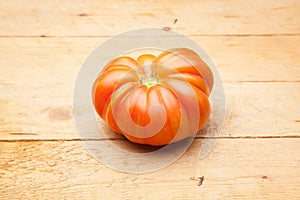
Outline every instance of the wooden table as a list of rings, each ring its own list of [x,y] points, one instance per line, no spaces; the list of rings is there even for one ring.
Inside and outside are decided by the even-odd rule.
[[[49,0],[35,1],[15,0],[7,1],[1,0],[0,5],[0,137],[0,199],[248,199],[300,199],[300,5],[300,0],[284,0],[262,1],[243,0],[225,1],[220,0],[208,1],[132,1],[70,1]],[[75,129],[72,111],[72,101],[75,79],[82,64],[92,50],[107,39],[119,33],[133,29],[150,27],[155,28],[167,27],[190,37],[202,46],[217,66],[224,82],[227,101],[226,119],[221,137],[211,153],[203,160],[199,160],[197,148],[204,138],[196,138],[190,149],[179,159],[168,167],[152,173],[140,174],[129,174],[116,171],[106,167],[91,156],[81,144]],[[202,186],[198,186],[198,181],[190,180],[194,176],[205,176]]]

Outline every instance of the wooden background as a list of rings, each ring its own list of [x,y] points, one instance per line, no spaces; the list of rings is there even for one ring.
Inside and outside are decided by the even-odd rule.
[[[238,0],[228,1],[222,0],[164,1],[128,1],[116,0],[106,1],[14,0],[8,1],[0,0],[0,194],[0,199],[300,199],[300,18],[300,0],[268,0],[264,1]],[[203,138],[196,138],[192,146],[183,156],[170,166],[156,172],[138,175],[118,172],[106,167],[93,158],[82,146],[75,131],[72,112],[72,97],[75,80],[81,65],[94,48],[110,37],[122,32],[139,28],[162,28],[168,27],[192,38],[203,47],[217,67],[224,81],[227,103],[226,120],[221,137],[211,153],[203,160],[198,160],[198,150]],[[203,184],[198,187],[198,181],[190,180],[194,176],[206,176]],[[127,142],[119,139],[119,144]]]

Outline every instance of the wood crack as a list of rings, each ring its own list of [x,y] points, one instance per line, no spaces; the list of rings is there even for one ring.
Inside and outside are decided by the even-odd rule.
[[[102,138],[98,139],[94,138],[86,138],[82,139],[78,138],[62,139],[58,139],[55,138],[51,139],[0,139],[0,142],[74,142],[94,141],[127,141],[127,139],[123,138]],[[286,135],[282,136],[228,136],[212,137],[198,136],[193,139],[199,140],[198,139],[223,139],[280,139],[291,138],[296,139],[300,138],[300,135]]]
[[[287,33],[269,34],[187,34],[187,36],[194,37],[225,37],[223,36],[230,37],[264,37],[291,36],[300,36],[300,32],[298,33]],[[43,37],[62,38],[68,37],[73,38],[77,38],[75,37],[82,38],[86,37],[88,38],[107,37],[112,37],[116,35],[47,35],[41,34],[43,35],[0,35],[0,37],[15,37],[24,38],[22,37],[28,38]]]

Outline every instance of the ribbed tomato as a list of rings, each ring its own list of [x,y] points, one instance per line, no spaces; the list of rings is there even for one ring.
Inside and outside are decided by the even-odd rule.
[[[213,76],[210,69],[194,51],[186,48],[178,48],[165,51],[156,57],[150,54],[144,54],[135,59],[125,56],[119,57],[108,63],[99,75],[94,84],[92,93],[94,106],[100,117],[106,121],[111,129],[118,133],[122,134],[132,142],[157,146],[164,145],[184,139],[197,133],[203,126],[209,117],[210,113],[210,104],[208,98],[213,85]]]

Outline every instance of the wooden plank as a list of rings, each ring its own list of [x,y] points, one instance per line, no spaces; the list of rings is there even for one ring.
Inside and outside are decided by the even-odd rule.
[[[109,1],[47,0],[27,2],[23,0],[14,0],[0,2],[0,189],[0,199],[207,199],[300,199],[300,153],[299,149],[300,131],[300,56],[300,2],[296,0],[280,0],[257,2],[247,0],[221,1],[165,1]],[[140,174],[121,173],[105,167],[89,154],[78,140],[73,120],[74,116],[72,105],[74,85],[78,71],[91,50],[111,36],[129,30],[146,27],[152,27],[177,31],[190,36],[205,49],[216,65],[225,83],[225,90],[227,98],[227,114],[222,135],[212,152],[203,160],[198,159],[200,148],[203,143],[202,135],[198,135],[191,147],[183,156],[170,166],[152,173]],[[152,148],[141,148],[114,134],[103,124],[101,126],[110,140],[92,136],[88,138],[90,142],[105,146],[111,143],[122,149],[137,152],[143,152]],[[190,177],[205,176],[202,186],[197,186],[198,182]],[[84,125],[88,130],[93,124],[88,118]],[[110,152],[106,152],[110,159],[120,161]],[[214,139],[205,139],[206,144]],[[88,111],[82,107],[83,115]]]
[[[300,135],[300,104],[300,82],[256,82],[252,83],[225,83],[225,90],[227,104],[226,107],[226,117],[222,134],[223,137],[244,137],[287,136]],[[28,86],[0,85],[0,139],[10,140],[21,139],[74,139],[78,138],[75,127],[73,111],[73,87],[61,85],[57,86]],[[96,135],[95,122],[93,119],[86,119],[83,124],[84,128],[93,134],[87,138],[97,138],[101,136]],[[119,138],[119,136],[112,133],[102,123],[101,127],[109,136],[109,138]],[[83,104],[82,115],[89,112]]]
[[[192,0],[188,1],[172,1],[172,3],[166,0],[162,1],[153,1],[149,2],[141,1],[121,1],[117,0],[109,1],[87,1],[71,0],[63,1],[53,0],[33,1],[30,3],[24,0],[14,0],[10,1],[2,1],[0,5],[1,16],[0,29],[0,35],[5,36],[37,36],[41,35],[62,36],[110,36],[125,31],[139,28],[152,27],[158,28],[169,27],[180,32],[191,35],[213,35],[236,34],[240,35],[259,34],[300,34],[300,20],[299,16],[300,4],[299,0],[291,0],[283,1],[279,0],[269,1],[258,1],[254,2],[250,0],[221,1],[223,0],[211,1],[207,0],[203,1]],[[177,19],[177,23],[173,24],[175,19]]]
[[[30,38],[0,38],[0,83],[21,85],[46,84],[65,84],[69,85],[75,82],[79,69],[91,51],[108,38],[89,38],[85,37],[73,38]],[[252,36],[248,37],[192,37],[197,43],[205,49],[217,67],[222,78],[225,82],[240,81],[300,81],[300,76],[299,66],[300,60],[300,44],[299,46],[300,36],[290,36],[256,37]]]
[[[299,138],[272,139],[223,139],[219,141],[209,156],[202,160],[198,160],[198,153],[201,140],[197,139],[185,154],[171,165],[155,172],[143,174],[131,174],[118,172],[106,167],[88,154],[78,142],[0,142],[0,173],[1,199],[44,199],[45,197],[53,199],[173,199],[283,199],[300,199],[300,165]],[[204,176],[205,178],[201,186],[197,186],[199,182],[189,179],[194,176]]]

